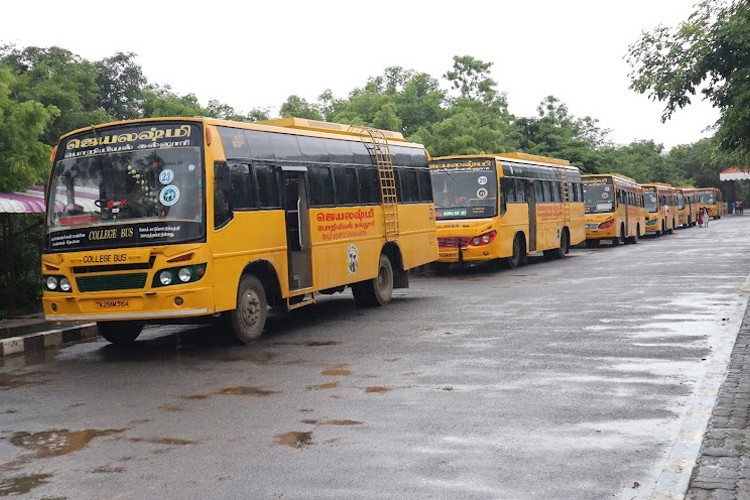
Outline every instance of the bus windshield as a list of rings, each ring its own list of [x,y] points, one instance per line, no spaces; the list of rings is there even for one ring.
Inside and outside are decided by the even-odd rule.
[[[173,243],[191,240],[204,235],[204,211],[203,176],[199,146],[174,148],[138,150],[60,159],[54,166],[50,182],[47,221],[47,249],[103,248],[120,246],[128,244],[166,242]],[[91,233],[82,229],[104,227],[108,229]],[[71,233],[84,234],[84,238],[70,238]]]
[[[591,181],[587,179],[585,179],[583,185],[585,212],[587,214],[604,213],[613,212],[614,208],[615,198],[614,191],[611,179],[595,179]]]
[[[645,208],[647,212],[652,213],[656,213],[658,210],[657,193],[654,191],[644,191],[644,198]]]
[[[497,212],[497,185],[495,178],[494,169],[471,169],[431,170],[431,178],[438,220],[453,219],[484,218],[496,216]]]

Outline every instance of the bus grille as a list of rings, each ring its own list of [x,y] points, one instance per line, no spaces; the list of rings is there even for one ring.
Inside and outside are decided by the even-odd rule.
[[[140,289],[144,288],[147,278],[147,273],[134,273],[132,274],[126,274],[106,275],[77,277],[76,282],[80,292],[89,292],[113,290],[136,289]]]
[[[437,239],[439,248],[457,248],[460,246],[464,250],[468,248],[469,237],[441,237]]]

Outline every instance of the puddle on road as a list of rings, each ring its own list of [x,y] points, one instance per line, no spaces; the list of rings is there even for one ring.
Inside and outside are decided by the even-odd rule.
[[[330,382],[332,383],[327,383],[323,384],[307,386],[305,390],[324,390],[337,388],[339,386],[339,382]]]
[[[187,395],[181,396],[181,399],[188,400],[203,400],[208,399],[210,395],[204,394],[196,394],[194,395]]]
[[[178,404],[166,404],[159,406],[159,408],[164,411],[171,412],[178,412],[185,411],[184,407]]]
[[[22,495],[28,493],[35,488],[47,484],[53,475],[51,474],[33,474],[29,475],[22,475],[4,479],[0,479],[0,496],[9,496]]]
[[[278,434],[274,437],[277,439],[276,444],[296,448],[300,448],[312,444],[312,432],[305,432],[293,431],[282,434]]]
[[[146,442],[146,443],[163,445],[172,446],[186,446],[191,445],[198,444],[198,441],[175,438],[131,438],[130,441],[135,442]]]
[[[339,341],[310,341],[304,343],[305,346],[310,347],[330,346],[343,344]]]
[[[320,375],[327,376],[348,376],[352,374],[351,370],[345,368],[349,365],[343,364],[335,365],[322,371]]]
[[[46,372],[39,372],[34,373],[14,375],[5,373],[0,373],[0,390],[13,389],[26,386],[41,385],[49,382],[49,378],[35,378],[38,376],[50,375]]]
[[[232,387],[220,389],[217,393],[227,395],[237,395],[260,396],[267,396],[279,393],[276,391],[266,390],[258,387],[242,386]]]
[[[364,422],[346,419],[336,419],[334,420],[330,420],[323,422],[324,425],[343,426],[349,426],[364,425]]]
[[[127,470],[123,467],[119,467],[101,466],[103,467],[98,467],[90,471],[93,473],[122,473],[126,471]]]
[[[101,437],[124,432],[126,429],[111,429],[97,430],[91,429],[80,431],[71,431],[67,429],[56,429],[52,430],[33,433],[27,432],[17,432],[11,436],[10,441],[14,446],[22,447],[35,452],[37,458],[42,458],[65,455],[83,448],[94,438]]]
[[[369,386],[371,387],[367,387],[363,390],[367,393],[383,393],[391,391],[391,388],[379,386]]]

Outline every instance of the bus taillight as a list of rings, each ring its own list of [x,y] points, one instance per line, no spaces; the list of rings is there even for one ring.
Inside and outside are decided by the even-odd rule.
[[[488,244],[492,242],[498,233],[494,230],[479,236],[475,237],[470,240],[470,246],[483,246]]]
[[[608,219],[608,220],[600,224],[598,227],[599,230],[602,230],[611,228],[614,224],[614,219]]]

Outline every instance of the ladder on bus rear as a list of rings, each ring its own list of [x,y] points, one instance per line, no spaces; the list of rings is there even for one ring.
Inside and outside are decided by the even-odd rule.
[[[564,168],[560,168],[561,176],[562,193],[563,207],[563,212],[566,224],[569,223],[571,217],[570,212],[570,187],[567,170]]]
[[[393,158],[386,138],[382,131],[367,127],[358,127],[364,131],[363,141],[373,161],[373,164],[377,167],[383,212],[386,241],[394,241],[398,238],[399,228],[395,173],[393,165]]]

